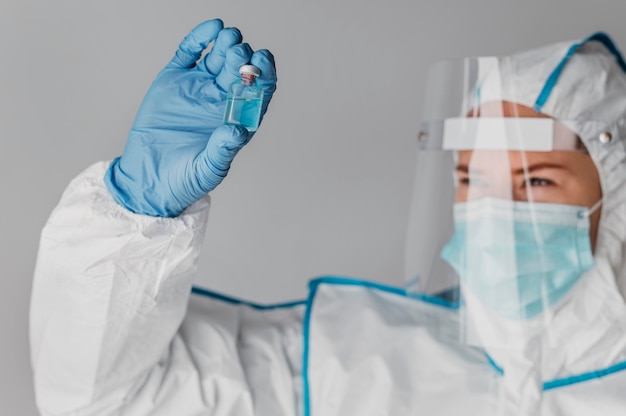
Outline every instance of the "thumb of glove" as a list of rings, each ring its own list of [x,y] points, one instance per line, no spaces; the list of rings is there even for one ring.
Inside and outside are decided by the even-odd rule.
[[[194,171],[199,185],[204,193],[208,193],[217,187],[227,175],[232,162],[239,150],[249,142],[253,134],[243,127],[239,126],[224,125],[217,128],[211,135],[205,149],[202,151],[194,161]]]

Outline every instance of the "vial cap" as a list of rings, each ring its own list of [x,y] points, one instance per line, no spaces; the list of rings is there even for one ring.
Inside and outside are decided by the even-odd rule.
[[[244,74],[249,74],[254,76],[257,77],[260,75],[260,70],[256,67],[252,65],[244,65],[239,68],[239,73],[243,75]]]

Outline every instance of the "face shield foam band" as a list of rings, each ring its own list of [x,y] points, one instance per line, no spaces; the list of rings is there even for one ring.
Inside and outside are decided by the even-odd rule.
[[[448,118],[440,122],[425,123],[419,136],[418,146],[420,150],[500,150],[548,152],[557,150],[568,151],[579,151],[584,150],[577,135],[570,130],[563,124],[548,118],[485,117],[471,118],[463,117]]]

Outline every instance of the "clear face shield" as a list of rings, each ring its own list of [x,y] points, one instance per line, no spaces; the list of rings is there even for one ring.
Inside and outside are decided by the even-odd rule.
[[[602,197],[597,171],[583,144],[565,121],[557,121],[520,104],[525,93],[508,71],[508,61],[503,58],[473,58],[464,60],[443,62],[432,68],[428,80],[423,122],[418,137],[418,158],[406,252],[406,278],[408,291],[424,293],[460,303],[460,338],[469,344],[482,347],[515,348],[523,337],[548,327],[555,311],[566,299],[582,276],[594,266],[592,253]]]

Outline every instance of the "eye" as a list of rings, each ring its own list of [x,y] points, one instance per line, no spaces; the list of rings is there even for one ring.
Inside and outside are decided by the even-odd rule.
[[[528,184],[533,187],[540,187],[551,186],[555,184],[552,180],[544,178],[532,177],[528,179]]]
[[[486,186],[486,183],[482,178],[474,176],[469,176],[465,175],[463,176],[459,176],[458,181],[459,185],[477,187],[479,186],[482,187]]]

